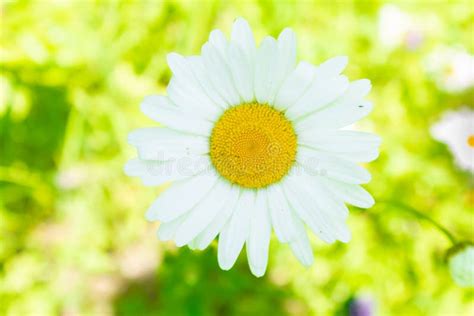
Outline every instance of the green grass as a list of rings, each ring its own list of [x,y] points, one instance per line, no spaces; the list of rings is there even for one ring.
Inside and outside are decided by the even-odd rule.
[[[218,269],[215,244],[205,252],[192,252],[155,239],[156,226],[145,221],[143,213],[160,190],[142,186],[139,180],[126,177],[122,170],[124,162],[136,154],[126,142],[126,134],[134,128],[154,125],[139,110],[139,103],[145,95],[164,92],[171,74],[166,64],[166,53],[173,51],[186,55],[198,54],[210,31],[217,27],[229,34],[233,19],[243,15],[252,26],[259,41],[267,33],[276,36],[287,25],[298,35],[298,58],[317,64],[335,55],[348,55],[351,61],[345,72],[351,79],[370,78],[374,86],[370,96],[375,105],[374,113],[360,123],[361,129],[377,132],[383,139],[380,158],[368,166],[374,179],[367,187],[376,199],[401,201],[438,220],[459,238],[473,240],[472,212],[474,200],[473,182],[469,175],[457,169],[448,148],[430,138],[429,129],[444,111],[466,105],[473,107],[474,90],[451,94],[440,91],[424,70],[423,60],[438,45],[463,46],[472,53],[474,11],[469,2],[401,2],[400,7],[426,22],[427,32],[422,45],[413,51],[400,47],[390,51],[381,45],[377,36],[377,20],[382,1],[331,2],[207,1],[164,2],[76,1],[58,3],[43,1],[3,1],[0,5],[0,61],[0,315],[253,315],[346,315],[348,303],[355,297],[372,296],[379,315],[467,315],[474,312],[473,291],[459,288],[451,281],[444,259],[450,241],[428,224],[382,203],[367,211],[353,209],[349,221],[354,239],[348,244],[327,245],[314,238],[315,263],[309,270],[300,266],[287,247],[272,239],[269,267],[265,278],[255,279],[249,272],[244,253],[230,273]]]

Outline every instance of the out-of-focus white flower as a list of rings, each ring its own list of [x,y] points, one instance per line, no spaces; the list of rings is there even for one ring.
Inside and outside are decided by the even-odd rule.
[[[399,9],[397,6],[390,4],[384,6],[380,9],[378,26],[379,34],[379,38],[382,44],[390,48],[394,48],[402,45],[411,50],[416,49],[422,42],[424,37],[424,33],[420,23],[417,23],[412,16]]]
[[[86,179],[86,170],[81,167],[77,166],[59,172],[56,177],[56,185],[60,188],[64,190],[71,190],[81,186]]]
[[[456,112],[450,111],[444,114],[441,120],[431,128],[431,133],[434,138],[448,145],[455,158],[457,164],[463,169],[474,172],[474,111],[467,108],[463,108]]]
[[[474,86],[474,56],[466,52],[464,49],[448,47],[439,47],[432,52],[427,58],[426,63],[426,69],[436,82],[439,88],[448,92],[459,92]]]
[[[144,243],[140,244],[134,245],[124,250],[119,256],[118,260],[119,266],[121,273],[125,278],[132,279],[137,279],[144,278],[148,275],[154,272],[158,264],[158,255],[156,251],[152,245],[148,243]]]
[[[463,243],[458,245],[457,245],[450,250],[448,254],[448,262],[451,275],[456,284],[462,287],[474,287],[474,246],[470,243]]]

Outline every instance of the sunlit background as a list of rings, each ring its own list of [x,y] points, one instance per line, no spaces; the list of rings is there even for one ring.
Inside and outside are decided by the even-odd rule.
[[[65,315],[347,315],[358,316],[385,315],[474,315],[474,290],[458,286],[450,276],[445,252],[453,245],[436,227],[395,203],[408,205],[445,226],[458,240],[473,240],[474,180],[457,152],[434,136],[434,125],[443,132],[446,112],[468,111],[474,107],[474,27],[474,7],[470,1],[405,1],[388,4],[381,1],[259,2],[243,1],[128,2],[110,1],[2,1],[0,5],[0,142],[0,315]],[[368,165],[374,179],[367,187],[379,202],[370,210],[352,209],[348,224],[354,235],[351,243],[328,245],[312,237],[316,261],[308,270],[298,263],[288,248],[272,237],[268,271],[262,279],[255,278],[248,269],[244,252],[231,272],[218,269],[215,243],[205,252],[195,252],[155,239],[157,226],[144,220],[145,211],[159,191],[123,174],[123,164],[136,154],[126,141],[127,133],[134,128],[156,124],[141,113],[138,106],[145,95],[164,92],[171,74],[166,63],[166,53],[173,51],[186,55],[197,55],[211,30],[218,27],[228,35],[234,18],[244,16],[253,27],[258,42],[266,33],[275,36],[287,25],[298,34],[298,58],[317,64],[335,55],[349,55],[349,65],[345,72],[351,80],[369,77],[374,85],[370,96],[376,110],[356,127],[383,136],[380,159]],[[446,126],[445,134],[455,136]]]

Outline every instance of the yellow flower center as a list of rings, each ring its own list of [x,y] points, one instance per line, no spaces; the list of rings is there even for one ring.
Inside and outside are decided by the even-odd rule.
[[[296,134],[291,123],[283,113],[266,104],[250,103],[233,107],[225,111],[215,124],[210,139],[210,155],[213,165],[220,174],[230,182],[246,188],[262,188],[279,181],[287,174],[295,161],[297,142]]]
[[[467,142],[470,147],[474,147],[474,135],[469,135],[467,141]]]

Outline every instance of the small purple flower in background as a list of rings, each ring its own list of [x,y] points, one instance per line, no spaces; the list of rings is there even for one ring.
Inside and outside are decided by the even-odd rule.
[[[370,297],[363,297],[355,298],[350,302],[349,307],[349,315],[352,316],[371,316],[375,315],[374,310],[375,310],[373,298],[372,300]]]
[[[422,43],[424,39],[424,37],[422,33],[420,32],[409,32],[406,34],[405,43],[406,45],[409,50],[414,50],[418,48]]]

